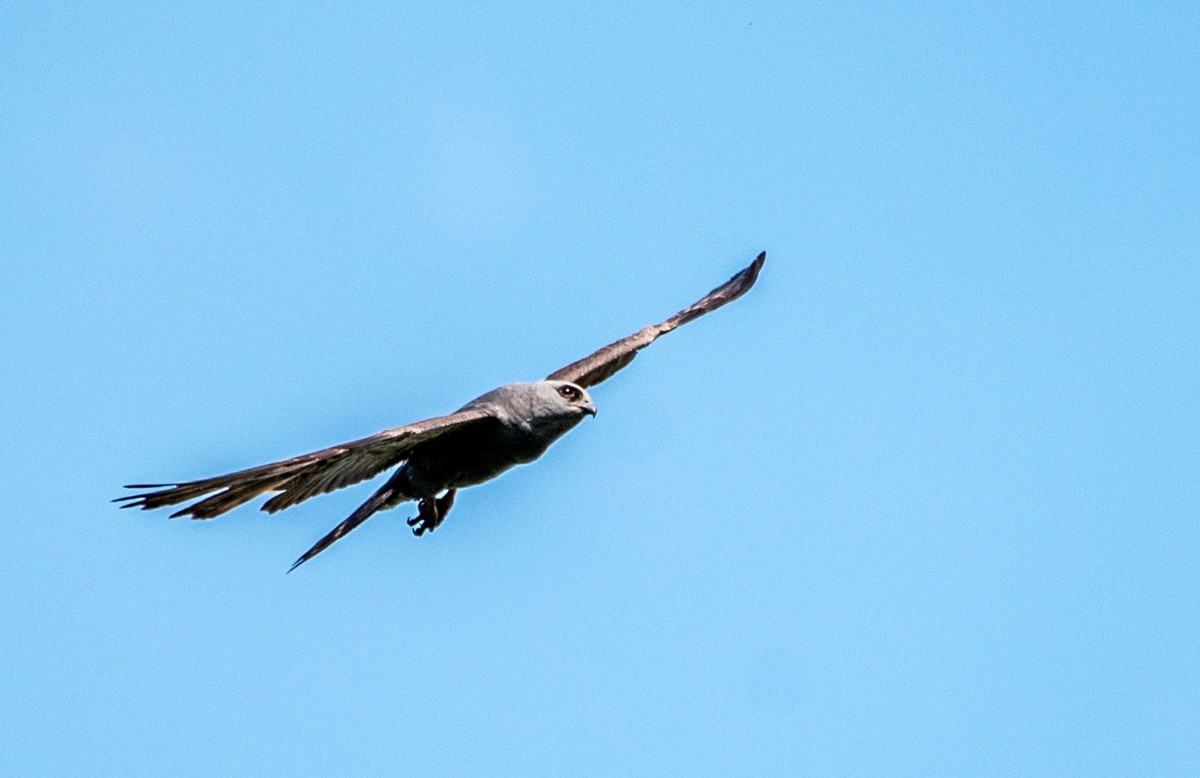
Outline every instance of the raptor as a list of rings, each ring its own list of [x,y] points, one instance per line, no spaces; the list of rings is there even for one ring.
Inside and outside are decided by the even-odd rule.
[[[586,389],[602,382],[629,364],[639,351],[664,334],[743,295],[753,286],[766,258],[763,251],[750,264],[707,295],[662,322],[644,328],[554,372],[541,381],[507,384],[481,395],[453,413],[386,430],[367,437],[287,459],[215,477],[176,483],[127,485],[140,492],[115,499],[124,508],[155,509],[195,500],[171,517],[214,518],[261,495],[273,494],[260,508],[270,514],[315,496],[358,483],[396,467],[392,476],[356,510],[297,559],[288,572],[316,556],[379,511],[417,500],[418,514],[407,521],[417,537],[436,529],[446,517],[460,488],[480,484],[515,466],[538,459],[552,443],[597,409]]]

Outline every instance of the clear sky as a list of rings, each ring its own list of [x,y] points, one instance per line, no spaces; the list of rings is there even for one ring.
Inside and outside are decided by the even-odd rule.
[[[205,2],[4,4],[0,17],[0,422],[4,435],[0,585],[0,772],[7,775],[436,774],[1182,775],[1200,773],[1200,9],[1191,3],[820,4],[782,3],[286,3]],[[367,483],[269,517],[249,506],[207,523],[114,508],[122,483],[199,478],[289,456],[451,410],[500,383],[537,378],[696,299],[767,249],[760,284],[742,300],[664,338],[594,394],[599,410],[536,462],[464,493],[438,533],[416,540],[404,524],[411,505],[378,516],[289,577],[287,566],[373,490]]]

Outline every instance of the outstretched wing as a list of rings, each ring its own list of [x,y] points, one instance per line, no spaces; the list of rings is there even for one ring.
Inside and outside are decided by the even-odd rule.
[[[602,382],[630,363],[639,350],[647,346],[660,336],[688,322],[720,307],[738,298],[752,287],[765,260],[765,252],[761,252],[751,264],[732,277],[729,281],[712,291],[704,297],[659,324],[648,326],[629,336],[605,346],[586,357],[570,364],[549,375],[546,379],[568,381],[585,388]]]
[[[114,502],[124,502],[123,508],[153,509],[211,495],[174,513],[171,517],[190,516],[195,519],[209,519],[230,510],[266,492],[279,492],[262,506],[263,510],[273,513],[312,497],[351,485],[372,477],[404,460],[415,446],[467,426],[480,424],[494,417],[487,410],[475,408],[383,431],[371,436],[296,457],[224,475],[183,483],[129,485],[125,488],[153,491],[117,498]]]

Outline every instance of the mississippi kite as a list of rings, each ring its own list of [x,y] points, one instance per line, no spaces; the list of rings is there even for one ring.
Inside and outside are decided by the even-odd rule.
[[[359,483],[399,464],[391,478],[352,514],[294,562],[289,572],[329,547],[375,513],[415,499],[419,513],[407,522],[417,536],[435,530],[446,517],[458,488],[479,484],[518,464],[531,462],[586,416],[595,416],[596,410],[586,388],[598,384],[629,364],[639,351],[660,336],[741,296],[754,284],[765,259],[764,251],[748,266],[706,296],[657,325],[648,326],[550,374],[544,381],[507,384],[476,398],[452,414],[382,431],[374,435],[292,458],[215,477],[182,483],[129,485],[125,488],[149,491],[117,498],[124,508],[154,509],[196,499],[171,517],[213,518],[265,493],[274,493],[260,508],[271,514],[314,496]]]

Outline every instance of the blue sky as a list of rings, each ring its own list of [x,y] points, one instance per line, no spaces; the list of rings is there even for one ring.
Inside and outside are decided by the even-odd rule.
[[[1200,13],[1194,3],[869,4],[852,8],[796,4],[315,4],[175,3],[163,5],[10,3],[0,10],[0,330],[6,555],[0,574],[0,769],[4,774],[975,774],[1176,775],[1200,772],[1200,486],[1200,262]],[[500,383],[537,378],[694,300],[767,249],[760,285],[740,301],[663,339],[594,395],[600,410],[538,461],[464,493],[437,534],[415,540],[403,523],[408,507],[380,515],[291,576],[287,565],[371,492],[366,484],[269,516],[247,507],[208,523],[114,509],[121,483],[203,477],[311,450],[447,411]]]

